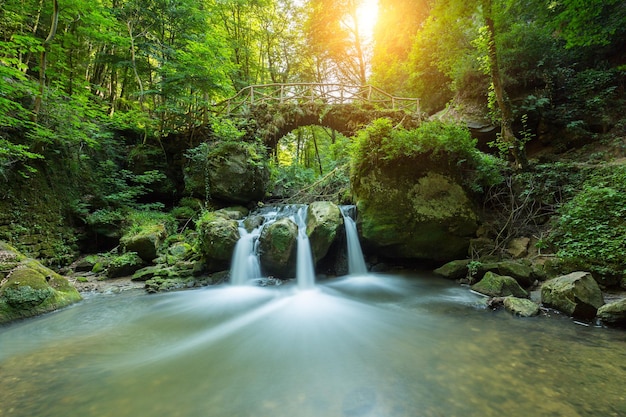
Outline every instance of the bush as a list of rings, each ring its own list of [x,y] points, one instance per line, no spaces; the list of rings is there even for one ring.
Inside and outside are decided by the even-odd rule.
[[[620,276],[626,273],[623,269],[626,264],[626,253],[624,249],[626,245],[626,166],[617,167],[613,167],[601,169],[587,180],[578,194],[561,208],[560,212],[561,216],[552,237],[552,241],[558,248],[557,254],[566,261],[578,267],[583,267],[602,276]]]
[[[476,149],[476,140],[472,138],[468,129],[459,125],[436,121],[424,123],[418,128],[409,130],[394,127],[389,119],[384,118],[375,120],[367,127],[359,132],[351,150],[352,163],[351,168],[351,177],[358,176],[380,165],[389,165],[425,154],[432,161],[440,161],[450,164],[456,164],[463,177],[466,186],[475,191],[479,191],[486,187],[503,181],[502,170],[504,166],[503,161],[492,156],[484,154]]]

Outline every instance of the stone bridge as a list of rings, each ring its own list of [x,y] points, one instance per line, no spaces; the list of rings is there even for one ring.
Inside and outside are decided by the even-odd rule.
[[[292,83],[282,84],[252,85],[244,88],[234,96],[213,106],[214,114],[223,117],[248,119],[257,136],[261,136],[267,146],[274,150],[280,138],[300,126],[317,125],[331,128],[345,135],[350,136],[373,120],[382,117],[388,117],[396,123],[408,128],[417,126],[421,119],[420,102],[418,98],[408,98],[396,97],[370,85],[361,86],[321,83]]]

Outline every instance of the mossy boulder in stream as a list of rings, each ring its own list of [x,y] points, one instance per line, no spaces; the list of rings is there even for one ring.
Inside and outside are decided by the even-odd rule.
[[[196,224],[198,234],[200,251],[206,263],[206,266],[209,272],[224,270],[229,268],[234,249],[240,237],[237,221],[213,212],[204,212]]]
[[[468,130],[461,126],[433,121],[424,123],[416,129],[406,130],[393,125],[389,120],[379,118],[359,133],[353,153],[351,176],[352,193],[358,209],[357,225],[360,229],[364,250],[387,257],[411,260],[431,260],[442,262],[466,258],[471,238],[475,237],[478,226],[478,216],[469,192],[495,184],[503,180],[494,159],[478,151]]]
[[[528,293],[522,288],[514,278],[507,276],[499,275],[492,272],[487,272],[483,278],[477,283],[471,286],[471,289],[477,292],[493,297],[504,297],[508,296],[521,297],[523,298],[528,297]]]
[[[597,311],[604,303],[603,295],[597,283],[593,277],[589,272],[578,271],[546,281],[541,288],[541,299],[543,304],[556,309],[574,317],[590,319],[596,316]]]
[[[0,242],[0,323],[7,322],[15,319],[34,316],[64,307],[81,299],[80,295],[67,279],[46,267],[34,259],[27,258],[5,243]]]
[[[504,298],[503,303],[505,309],[515,316],[524,317],[530,317],[538,315],[540,311],[539,305],[532,301],[528,299],[524,298],[520,298],[509,296]]]
[[[620,300],[608,303],[602,306],[598,309],[597,314],[598,318],[602,320],[602,322],[611,325],[626,326],[626,298]]]
[[[467,253],[470,238],[476,233],[478,218],[464,189],[454,180],[452,176],[428,170],[423,164],[414,161],[385,169],[375,169],[357,179],[353,186],[357,202],[359,224],[362,236],[367,246],[374,248],[376,252],[388,257],[422,259],[446,261],[464,257]]]
[[[339,207],[335,204],[331,202],[314,202],[309,205],[307,215],[307,234],[309,238],[315,264],[327,255],[329,249],[337,237],[337,234],[342,230],[343,224],[343,219]]]
[[[260,260],[263,271],[268,275],[272,275],[277,278],[291,278],[295,277],[296,267],[298,227],[290,218],[282,218],[264,227],[259,239],[259,244]]]

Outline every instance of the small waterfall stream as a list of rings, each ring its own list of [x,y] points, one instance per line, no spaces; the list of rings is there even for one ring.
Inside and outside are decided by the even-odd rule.
[[[306,221],[308,206],[304,206],[299,208],[295,216],[295,221],[298,227],[297,257],[296,274],[296,278],[298,286],[301,290],[305,290],[313,288],[315,284],[315,277],[314,264],[308,236],[306,232]]]
[[[315,287],[315,267],[310,242],[307,233],[307,223],[308,205],[297,205],[274,208],[269,208],[254,214],[264,218],[257,227],[250,231],[244,226],[244,220],[240,220],[239,227],[240,238],[235,247],[231,263],[231,284],[235,286],[247,285],[252,281],[263,277],[258,251],[259,239],[263,228],[282,217],[288,217],[298,226],[296,268],[296,280],[299,289],[304,291]],[[350,275],[366,275],[368,271],[363,256],[358,236],[356,225],[351,215],[354,210],[354,206],[340,206],[341,211],[345,225],[348,261],[348,271]]]
[[[262,277],[258,255],[255,249],[256,243],[261,231],[261,227],[258,227],[249,233],[243,225],[239,225],[240,238],[235,247],[231,263],[231,284],[237,286],[248,284],[251,280]]]
[[[350,212],[354,209],[354,206],[341,206],[340,208],[343,216],[346,234],[348,259],[348,270],[350,275],[364,275],[368,273],[359,240],[355,220],[350,216]]]

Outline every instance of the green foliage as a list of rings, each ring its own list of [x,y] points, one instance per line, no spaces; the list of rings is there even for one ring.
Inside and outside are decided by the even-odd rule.
[[[472,138],[468,129],[457,124],[445,123],[437,121],[423,123],[420,127],[410,130],[394,127],[389,119],[378,119],[359,132],[352,150],[352,177],[357,176],[362,172],[366,172],[380,165],[391,165],[403,160],[414,158],[421,155],[427,156],[431,161],[438,161],[446,158],[446,163],[455,163],[461,166],[467,166],[470,172],[465,179],[468,186],[477,191],[482,188],[502,181],[502,164],[500,160],[480,152],[476,148],[476,140]]]
[[[618,275],[623,273],[623,269],[626,264],[626,253],[624,249],[626,245],[626,166],[613,166],[600,170],[589,178],[584,184],[581,190],[567,203],[559,210],[561,215],[552,237],[552,241],[558,249],[559,256],[577,265],[583,265],[589,267],[602,275],[610,274]]]
[[[551,3],[549,7],[554,14],[553,21],[553,26],[566,41],[568,48],[609,45],[616,36],[624,34],[624,22],[626,18],[626,11],[622,0],[562,0]]]
[[[177,224],[174,217],[169,213],[164,213],[159,211],[143,210],[132,210],[126,217],[125,222],[129,225],[125,232],[125,237],[127,238],[141,234],[153,232],[159,234],[164,227],[168,234],[175,233]]]

